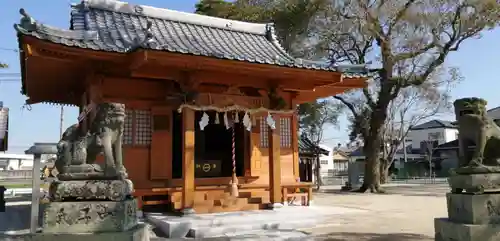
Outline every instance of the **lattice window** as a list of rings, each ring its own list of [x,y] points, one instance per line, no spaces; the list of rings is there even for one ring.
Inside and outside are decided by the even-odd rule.
[[[151,143],[152,135],[151,112],[147,110],[140,110],[126,109],[126,116],[124,125],[123,144],[126,145],[148,145]]]
[[[284,148],[291,148],[292,144],[291,125],[291,117],[284,117],[280,118],[280,146]],[[269,146],[269,141],[268,136],[269,128],[266,122],[266,117],[259,117],[260,127],[260,147],[263,148],[268,148]]]
[[[291,148],[292,144],[291,121],[291,117],[284,117],[280,118],[280,146],[286,148]]]
[[[148,145],[151,143],[152,135],[151,116],[151,112],[146,110],[136,110],[135,115],[135,120],[136,124],[135,129],[135,144],[140,145]]]
[[[259,117],[258,119],[260,127],[260,147],[263,148],[268,148],[269,146],[268,134],[269,130],[268,126],[266,122],[265,117]]]
[[[126,115],[124,124],[123,143],[125,145],[131,145],[133,142],[133,122],[134,118],[133,114],[134,114],[133,110],[126,109]]]

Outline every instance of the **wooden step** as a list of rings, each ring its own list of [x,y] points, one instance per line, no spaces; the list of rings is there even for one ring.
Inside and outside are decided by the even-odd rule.
[[[182,192],[174,192],[170,194],[170,201],[173,202],[181,202],[182,200]]]
[[[260,208],[260,204],[248,204],[244,206],[241,210],[242,211],[250,211],[262,209]]]
[[[252,198],[248,198],[248,203],[250,204],[254,204],[269,203],[270,201],[269,197],[250,197]]]

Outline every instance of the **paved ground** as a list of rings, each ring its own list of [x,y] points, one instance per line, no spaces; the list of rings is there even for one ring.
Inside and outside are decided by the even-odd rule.
[[[343,207],[366,210],[368,212],[341,214],[312,229],[302,230],[316,236],[315,240],[342,241],[415,241],[419,240],[426,241],[434,240],[433,218],[446,216],[446,208],[445,193],[449,190],[446,184],[409,185],[399,184],[386,187],[388,194],[379,195],[346,193],[339,192],[339,186],[323,188],[322,192],[315,194],[314,205]],[[0,233],[29,228],[29,203],[16,202],[20,205],[8,205],[6,213],[0,213]],[[29,195],[23,199],[29,201]],[[9,200],[13,202],[22,200]],[[166,240],[164,239],[151,239],[155,240]]]

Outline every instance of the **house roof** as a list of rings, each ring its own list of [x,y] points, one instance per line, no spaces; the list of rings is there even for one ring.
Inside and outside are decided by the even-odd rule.
[[[285,51],[279,43],[275,34],[273,24],[259,24],[231,20],[141,5],[136,5],[113,0],[83,0],[80,4],[72,5],[70,29],[66,30],[39,23],[26,14],[20,24],[14,25],[20,35],[27,35],[59,44],[75,47],[102,51],[126,53],[139,49],[147,49],[241,61],[257,63],[318,70],[343,72],[346,77],[367,77],[367,71],[365,66],[357,66],[334,67],[327,63],[294,58]]]
[[[446,150],[458,149],[459,147],[459,139],[444,143],[438,146],[434,149],[435,151]],[[471,145],[467,148],[474,148],[475,146],[476,145]]]
[[[494,108],[487,111],[487,115],[491,118],[495,120],[500,120],[500,106],[495,108]]]
[[[349,154],[349,156],[353,157],[357,157],[364,156],[363,147],[364,146],[359,146],[361,147],[358,147]]]
[[[412,130],[422,130],[426,129],[445,128],[451,128],[455,129],[458,127],[452,123],[454,122],[442,120],[431,120],[431,121],[418,125],[417,125],[409,129]]]
[[[359,147],[350,153],[349,156],[354,157],[361,157],[365,156],[364,152],[363,151],[363,146]],[[416,148],[418,149],[412,148],[412,144],[408,144],[406,147],[406,153],[409,154],[420,154],[422,153],[420,149]],[[401,148],[396,151],[396,154],[404,154],[404,150],[405,149]]]
[[[316,155],[317,152],[319,152],[319,154],[328,155],[328,151],[316,145],[306,137],[302,136],[301,136],[298,143],[299,155]]]

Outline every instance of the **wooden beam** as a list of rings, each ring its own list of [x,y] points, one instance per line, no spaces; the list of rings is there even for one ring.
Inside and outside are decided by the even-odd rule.
[[[37,51],[31,44],[24,44],[23,47],[23,51],[26,53],[27,57],[34,56],[39,56],[38,52]]]
[[[182,177],[183,181],[182,190],[182,210],[191,210],[194,204],[195,186],[195,162],[194,158],[195,150],[195,114],[194,110],[188,108],[184,108],[182,113],[183,121],[183,148],[182,152],[183,156],[182,167]]]
[[[235,73],[247,74],[254,76],[272,76],[273,78],[290,79],[301,79],[330,80],[338,78],[341,73],[337,72],[316,70],[302,68],[288,67],[269,64],[260,64],[243,61],[219,59],[211,57],[186,55],[182,54],[159,51],[151,51],[150,56],[151,58],[159,61],[166,65],[176,66],[180,68],[185,68],[201,70],[225,71]]]
[[[165,66],[153,64],[152,65],[150,60],[145,66],[143,66],[139,69],[137,69],[130,71],[130,76],[136,78],[158,79],[165,80],[177,80],[181,78],[181,72],[180,70]]]
[[[349,90],[353,89],[353,87],[348,87],[333,86],[330,86],[326,87],[318,88],[313,92],[299,92],[295,99],[294,98],[294,103],[298,104],[310,102],[318,99],[330,97],[339,94],[343,93]],[[354,87],[355,88],[361,88],[364,86],[356,86],[358,87]]]
[[[144,50],[138,50],[130,54],[129,55],[129,63],[128,67],[129,71],[133,71],[138,69],[148,63],[148,52]]]
[[[43,40],[30,36],[23,36],[23,42],[31,45],[37,48],[46,49],[66,55],[73,58],[79,59],[90,59],[107,60],[115,62],[125,62],[127,59],[123,53],[110,52],[106,51],[96,51],[91,49],[87,49],[75,47],[65,46],[67,45],[58,44]]]
[[[270,196],[270,201],[271,205],[277,204],[282,202],[281,183],[281,173],[280,138],[280,119],[279,115],[274,115],[273,117],[275,120],[275,130],[268,126],[269,130],[268,132],[269,150],[269,174]]]

